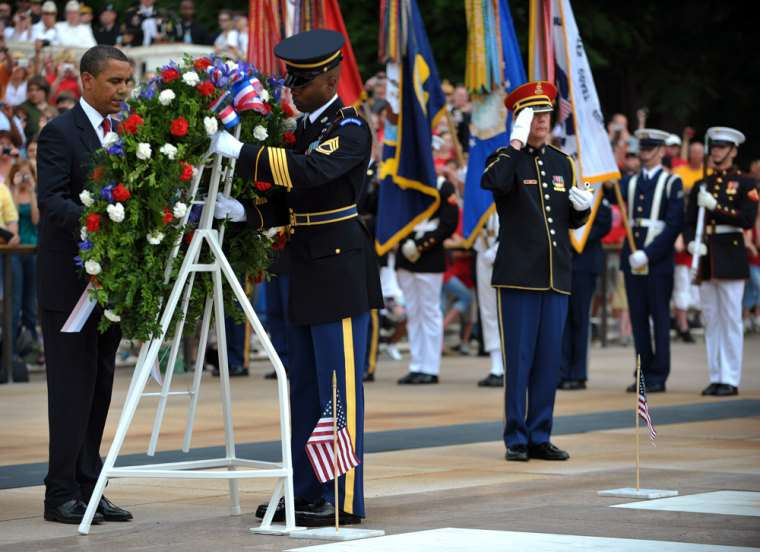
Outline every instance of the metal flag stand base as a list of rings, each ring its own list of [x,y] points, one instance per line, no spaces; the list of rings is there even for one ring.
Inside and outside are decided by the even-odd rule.
[[[602,490],[597,492],[597,496],[610,497],[616,497],[642,499],[656,499],[677,496],[679,491],[671,490],[624,488],[619,489]]]
[[[331,526],[290,533],[290,537],[297,538],[334,541],[343,541],[356,540],[366,538],[383,536],[386,533],[382,530],[368,529],[357,529],[351,528],[347,529],[342,527],[336,530],[336,528]],[[253,528],[251,531],[256,532]]]
[[[87,534],[108,479],[117,477],[223,479],[229,479],[231,515],[241,515],[238,491],[238,480],[248,478],[273,478],[277,480],[267,512],[256,532],[282,535],[304,529],[295,525],[292,458],[290,446],[289,409],[286,373],[281,362],[221,248],[224,228],[217,230],[213,228],[213,212],[222,171],[220,155],[215,155],[209,187],[198,227],[194,233],[171,293],[167,299],[160,318],[161,336],[145,344],[141,349],[114,438],[82,521],[78,528],[79,534]],[[214,293],[207,296],[198,350],[205,351],[213,306],[218,347],[226,457],[214,459],[123,467],[114,466],[141,397],[156,394],[143,392],[180,299],[180,295],[184,293],[181,307],[186,313],[195,275],[199,272],[211,272]],[[282,462],[266,462],[236,458],[231,405],[222,290],[223,276],[248,318],[277,373]],[[168,395],[186,394],[191,397],[183,449],[186,453],[189,449],[204,363],[203,355],[199,354],[196,362],[192,390],[184,393],[168,393],[173,370],[167,369],[161,392],[148,455],[153,456]],[[271,527],[271,521],[281,495],[285,498],[285,526]],[[174,366],[181,339],[175,337],[167,366]],[[213,262],[198,263],[203,245],[209,248]],[[225,172],[225,192],[229,195],[234,161]],[[193,182],[192,196],[195,197],[204,167],[201,167]],[[175,336],[182,335],[184,316],[175,329]],[[177,246],[168,264],[176,257]],[[191,212],[189,208],[183,223]]]

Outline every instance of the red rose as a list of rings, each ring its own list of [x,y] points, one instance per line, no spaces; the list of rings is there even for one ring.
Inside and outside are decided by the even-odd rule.
[[[114,189],[113,187],[112,194],[115,200],[121,202],[127,200],[131,195],[129,190],[124,187],[123,183],[119,183]]]
[[[176,119],[172,121],[170,131],[172,135],[177,136],[183,136],[187,134],[188,128],[188,121],[183,117],[181,116]]]
[[[95,275],[91,276],[90,281],[93,285],[95,287],[102,287],[102,284],[99,282],[95,280]]]
[[[202,58],[204,57],[196,59],[193,63],[193,67],[197,70],[195,71],[203,71],[207,69],[211,64],[211,61],[207,58]]]
[[[180,162],[180,165],[184,168],[180,176],[180,180],[184,181],[193,178],[193,166],[188,163],[184,162]]]
[[[263,191],[268,190],[271,186],[271,184],[267,182],[256,181],[255,184],[258,190]]]
[[[101,215],[92,213],[87,216],[86,223],[87,230],[90,232],[94,232],[99,230],[100,225],[100,221]]]
[[[271,105],[267,103],[265,103],[264,106],[265,115],[268,115],[271,111]]]
[[[293,133],[287,132],[283,134],[283,137],[285,141],[288,146],[292,146],[296,143],[296,139]]]
[[[200,84],[197,87],[202,97],[207,97],[213,95],[215,91],[214,85],[209,81],[205,81]]]
[[[171,68],[163,70],[161,76],[166,84],[171,81],[180,77],[180,73],[176,69]]]
[[[173,217],[171,213],[165,205],[164,207],[164,214],[162,218],[163,221],[165,225],[169,223],[172,219]]]
[[[263,270],[261,270],[258,274],[258,275],[254,280],[254,284],[259,284],[263,282],[267,273]]]
[[[272,249],[277,250],[282,249],[285,245],[287,240],[287,236],[284,232],[280,231],[273,239],[271,246]]]
[[[138,127],[144,126],[144,122],[138,114],[132,114],[124,121],[119,125],[119,133],[122,134],[126,132],[130,134],[135,135],[139,129]]]
[[[282,106],[283,111],[288,118],[293,117],[294,115],[293,109],[291,107],[288,103],[283,102],[281,105],[283,105]]]
[[[96,182],[100,182],[105,171],[105,169],[103,166],[99,166],[94,169],[93,174],[93,178]]]
[[[189,232],[191,233],[186,234],[184,239],[185,243],[190,244],[190,243],[192,240],[194,233],[194,231]]]

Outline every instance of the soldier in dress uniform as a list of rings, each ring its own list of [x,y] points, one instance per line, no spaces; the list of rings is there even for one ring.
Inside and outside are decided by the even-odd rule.
[[[745,280],[749,278],[748,256],[743,237],[743,230],[753,228],[758,212],[758,196],[757,181],[733,167],[738,146],[744,142],[745,136],[737,130],[725,127],[713,127],[707,130],[710,157],[714,166],[714,172],[704,180],[697,181],[691,191],[684,226],[684,238],[690,253],[700,255],[701,272],[700,299],[704,324],[710,385],[702,391],[702,395],[728,396],[737,394],[741,376],[743,339],[742,316],[742,302]],[[695,244],[699,208],[705,209],[703,242]]]
[[[663,170],[664,144],[670,133],[655,129],[644,128],[636,131],[642,170],[639,174],[624,177],[621,183],[621,195],[626,204],[635,248],[633,252],[627,239],[623,244],[620,267],[623,272],[636,355],[640,358],[641,370],[644,375],[647,393],[664,392],[670,369],[670,302],[672,293],[675,267],[675,242],[681,230],[684,213],[684,198],[681,177]],[[638,392],[638,383],[634,382],[626,390],[631,393]],[[610,201],[618,201],[609,188],[607,194]],[[654,347],[650,328],[650,317],[653,325]]]
[[[550,82],[530,82],[512,91],[505,101],[506,107],[517,114],[508,146],[498,149],[488,157],[480,187],[492,191],[499,218],[499,244],[493,268],[492,285],[497,288],[499,318],[505,367],[505,440],[507,461],[526,461],[530,459],[565,460],[570,455],[551,444],[550,439],[561,351],[561,338],[565,322],[571,285],[571,246],[569,230],[581,226],[589,217],[592,194],[577,187],[575,164],[571,157],[547,143],[551,134],[551,114],[558,89]]]
[[[337,94],[344,40],[340,32],[316,30],[298,34],[278,43],[273,53],[286,62],[285,86],[290,87],[293,101],[300,112],[294,149],[242,144],[224,130],[213,136],[211,151],[238,159],[237,169],[241,178],[271,183],[276,192],[264,203],[242,205],[235,200],[219,197],[218,216],[228,215],[233,222],[243,220],[253,229],[290,224],[290,281],[288,307],[288,368],[291,410],[291,445],[293,457],[297,524],[311,526],[334,524],[334,508],[339,508],[341,524],[359,523],[364,516],[363,463],[339,477],[339,504],[334,505],[333,483],[319,483],[304,448],[324,409],[332,399],[333,372],[337,372],[337,385],[356,455],[362,462],[364,404],[362,379],[370,311],[383,306],[377,258],[370,233],[359,216],[357,208],[370,159],[372,139],[368,124],[353,107],[345,107]],[[284,500],[274,517],[284,520]],[[256,512],[262,518],[266,506]]]

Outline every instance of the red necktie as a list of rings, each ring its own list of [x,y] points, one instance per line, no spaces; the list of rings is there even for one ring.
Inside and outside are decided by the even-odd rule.
[[[101,124],[102,128],[103,128],[104,136],[110,132],[111,130],[111,124],[110,119],[111,118],[108,117],[104,118]]]

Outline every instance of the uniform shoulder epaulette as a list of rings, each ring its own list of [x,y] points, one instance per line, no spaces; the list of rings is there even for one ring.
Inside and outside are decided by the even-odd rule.
[[[352,106],[342,107],[338,112],[338,115],[336,119],[337,124],[342,127],[348,124],[351,124],[359,126],[363,126],[367,123],[358,112],[356,108]]]

